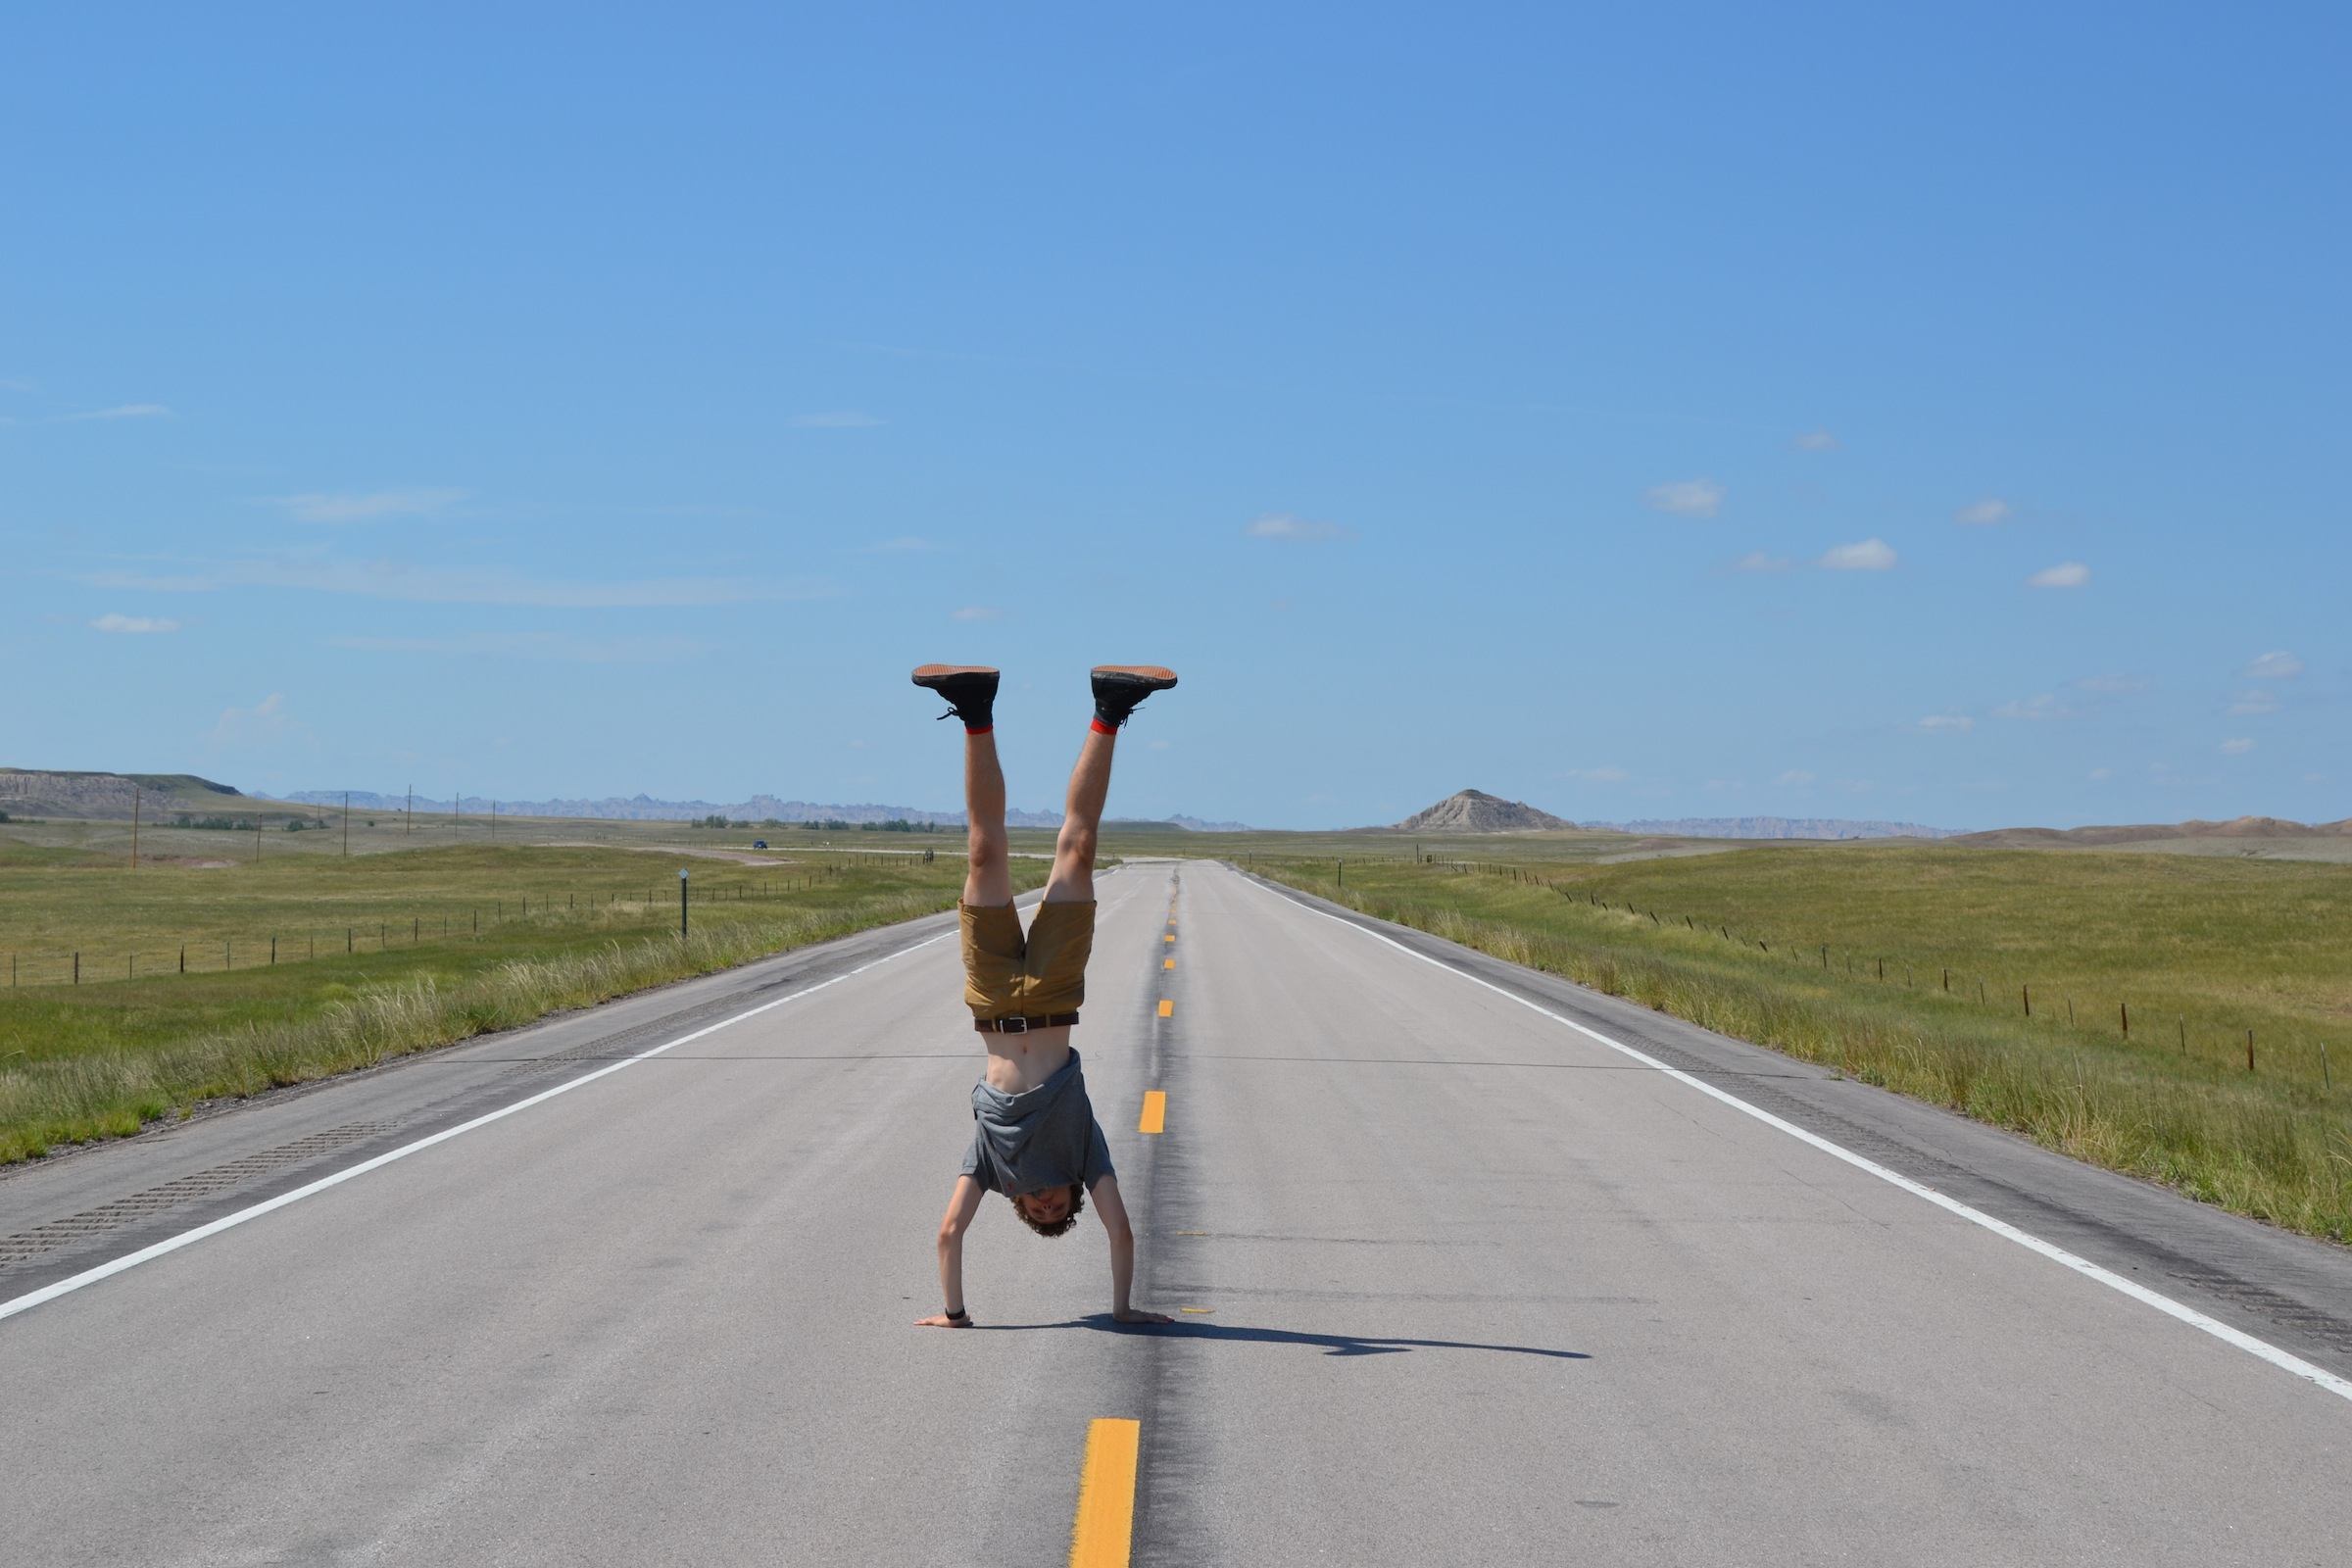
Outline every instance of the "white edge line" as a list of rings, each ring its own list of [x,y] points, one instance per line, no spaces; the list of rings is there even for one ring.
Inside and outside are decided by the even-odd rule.
[[[465,1122],[415,1141],[299,1187],[1,1303],[0,1321],[181,1249],[367,1173],[504,1118],[729,1026],[799,1000],[956,934],[953,929],[895,951],[781,998],[766,1002]]]
[[[1310,906],[1262,881],[1257,885],[1284,903],[1348,928],[1526,1007],[1876,1177],[2341,1397],[2352,1400],[2352,1382],[2295,1355],[1874,1161],[1533,1001],[1349,919]]]

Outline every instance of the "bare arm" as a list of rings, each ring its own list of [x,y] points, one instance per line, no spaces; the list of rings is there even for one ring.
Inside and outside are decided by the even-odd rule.
[[[1164,1314],[1134,1309],[1129,1305],[1135,1255],[1134,1234],[1114,1176],[1104,1176],[1094,1187],[1091,1197],[1108,1238],[1112,1276],[1114,1320],[1120,1323],[1170,1324],[1174,1319]]]
[[[937,1237],[939,1268],[945,1307],[943,1313],[918,1320],[917,1326],[967,1327],[972,1323],[968,1316],[956,1315],[964,1312],[961,1260],[962,1239],[981,1204],[983,1193],[977,1181],[969,1174],[958,1177]]]

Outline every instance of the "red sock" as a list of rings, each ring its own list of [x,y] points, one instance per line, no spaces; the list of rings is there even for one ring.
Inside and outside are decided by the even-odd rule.
[[[1115,726],[1104,723],[1099,716],[1090,721],[1090,728],[1093,733],[1108,735],[1115,735],[1117,731]]]
[[[993,723],[976,727],[967,725],[966,730],[967,735],[977,736],[993,733]]]

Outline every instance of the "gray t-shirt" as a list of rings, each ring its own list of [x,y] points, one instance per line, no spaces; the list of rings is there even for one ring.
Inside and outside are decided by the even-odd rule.
[[[971,1099],[976,1125],[974,1140],[961,1164],[962,1174],[973,1176],[983,1190],[1017,1195],[1075,1184],[1090,1191],[1100,1179],[1114,1174],[1105,1137],[1094,1118],[1083,1079],[1079,1053],[1073,1048],[1065,1064],[1042,1083],[1017,1095],[1007,1095],[981,1081],[974,1086]]]

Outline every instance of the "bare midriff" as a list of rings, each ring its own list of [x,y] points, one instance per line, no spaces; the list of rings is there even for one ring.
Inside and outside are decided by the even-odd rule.
[[[1044,1083],[1067,1061],[1070,1052],[1070,1025],[1035,1029],[1023,1034],[984,1034],[988,1057],[984,1078],[989,1087],[1006,1095],[1019,1094]]]

